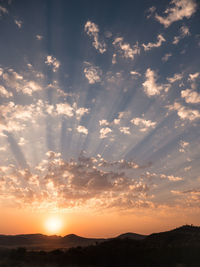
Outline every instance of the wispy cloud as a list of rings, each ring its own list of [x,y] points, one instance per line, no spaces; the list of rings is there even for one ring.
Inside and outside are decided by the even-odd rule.
[[[84,68],[84,72],[85,76],[87,79],[89,83],[90,84],[94,84],[101,81],[101,78],[102,72],[100,68],[90,63],[86,62],[86,67]]]
[[[101,41],[99,41],[99,29],[98,24],[97,26],[94,22],[88,21],[87,21],[84,27],[86,33],[91,37],[93,37],[94,41],[93,40],[93,45],[96,49],[97,50],[102,54],[105,52],[106,52],[106,46],[105,42]]]
[[[171,83],[175,83],[177,81],[181,80],[183,78],[183,74],[180,73],[180,74],[177,73],[172,76],[174,77],[169,77],[168,76],[167,81]]]
[[[180,34],[177,36],[175,36],[172,43],[176,45],[177,43],[178,45],[179,41],[185,37],[190,35],[190,32],[188,27],[186,26],[182,26],[180,29]]]
[[[0,16],[3,14],[8,14],[8,10],[4,7],[0,5]]]
[[[167,62],[172,55],[172,53],[166,53],[162,58],[163,63],[164,62]]]
[[[114,40],[113,45],[117,47],[115,48],[118,48],[119,52],[121,53],[124,58],[133,60],[135,55],[140,54],[140,49],[138,43],[137,43],[132,47],[131,48],[130,44],[124,42],[123,38],[121,37],[119,37]]]
[[[15,19],[14,21],[18,28],[21,28],[23,23],[21,20],[19,20]]]
[[[193,0],[173,0],[170,2],[170,6],[163,12],[168,15],[163,17],[157,14],[155,14],[155,16],[156,20],[163,24],[165,28],[169,27],[172,23],[183,19],[184,18],[188,18],[188,19],[195,13],[197,9],[197,5],[195,1]]]
[[[60,65],[60,61],[59,61],[54,57],[52,55],[48,55],[46,58],[46,59],[45,63],[50,66],[52,66],[53,72],[57,72],[58,68],[59,70]]]
[[[4,86],[0,85],[0,96],[5,98],[9,98],[13,96],[12,92],[8,92]]]
[[[155,43],[150,42],[147,44],[142,44],[142,47],[143,45],[145,51],[151,50],[151,49],[159,47],[163,44],[162,43],[166,41],[164,37],[160,34],[157,36],[157,42]]]

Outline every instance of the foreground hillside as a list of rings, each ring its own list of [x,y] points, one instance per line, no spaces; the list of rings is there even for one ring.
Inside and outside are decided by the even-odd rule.
[[[68,250],[63,250],[59,249],[48,252],[42,251],[28,251],[24,248],[12,249],[4,249],[0,251],[0,267],[17,266],[26,267],[47,266],[51,267],[64,266],[74,267],[81,266],[85,266],[89,267],[96,266],[120,266],[127,267],[132,266],[141,267],[154,266],[165,267],[169,266],[178,267],[200,267],[200,227],[188,226],[184,226],[174,230],[150,235],[142,239],[137,239],[129,238],[130,234],[122,235],[123,238],[119,237],[97,243],[92,245],[66,249]]]

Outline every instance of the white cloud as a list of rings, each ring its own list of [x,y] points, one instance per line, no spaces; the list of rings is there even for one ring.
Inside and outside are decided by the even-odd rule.
[[[172,7],[168,7],[164,12],[166,15],[165,17],[159,16],[157,13],[155,16],[156,20],[157,20],[162,24],[163,24],[165,28],[169,27],[172,23],[183,19],[184,18],[188,18],[188,19],[195,13],[197,9],[197,5],[195,1],[193,0],[172,0],[170,3],[170,5],[174,5]]]
[[[53,72],[55,72],[59,69],[60,65],[60,63],[56,58],[51,55],[48,55],[46,58],[45,64],[46,63],[48,65],[53,67]]]
[[[175,176],[171,175],[168,175],[162,174],[159,176],[163,179],[168,179],[169,181],[173,181],[174,182],[184,180],[182,179],[184,178]]]
[[[184,98],[186,103],[196,104],[200,103],[200,94],[195,91],[194,91],[190,89],[185,89],[187,90],[182,90],[181,93],[181,97]]]
[[[8,92],[4,86],[0,85],[0,96],[3,97],[8,98],[13,96],[12,92]]]
[[[179,73],[181,74],[174,74],[174,76],[169,78],[167,78],[167,81],[171,83],[173,83],[182,79],[183,78],[183,74]]]
[[[130,127],[121,127],[119,128],[120,132],[121,132],[127,135],[128,135],[132,134],[130,132]]]
[[[166,61],[170,60],[169,59],[172,55],[172,53],[167,53],[162,57],[162,61],[166,62]]]
[[[200,72],[197,72],[193,74],[189,74],[189,76],[188,80],[193,81],[199,77],[200,76]]]
[[[120,123],[120,119],[114,119],[113,122],[115,125],[119,125]]]
[[[135,117],[137,118],[133,118],[131,121],[131,123],[135,125],[140,127],[140,131],[143,132],[147,131],[149,128],[153,128],[155,127],[157,123],[150,120],[146,120],[143,118]]]
[[[188,27],[186,26],[182,26],[180,29],[180,35],[174,37],[174,39],[172,43],[176,45],[177,44],[178,44],[180,40],[189,35],[190,35],[190,32]]]
[[[167,106],[167,107],[169,110],[173,110],[177,111],[178,116],[183,120],[184,120],[188,119],[186,120],[192,121],[200,118],[200,112],[197,110],[191,109],[184,106],[177,102],[176,102],[172,105]]]
[[[91,64],[92,63],[87,63],[88,67],[85,67],[84,70],[85,77],[88,79],[89,84],[94,84],[101,81],[101,78],[102,72],[100,68]]]
[[[156,82],[157,80],[157,76],[155,72],[149,68],[146,71],[145,75],[146,77],[146,81],[143,83],[144,91],[147,95],[148,96],[150,97],[155,95],[159,95],[160,93],[164,88],[162,85],[158,85]]]
[[[114,40],[113,45],[115,45],[119,50],[122,54],[123,57],[128,59],[128,58],[133,60],[135,55],[138,54],[140,54],[140,49],[138,45],[138,43],[137,43],[132,47],[131,48],[130,44],[123,42],[123,38],[121,37],[119,37]]]
[[[67,103],[60,103],[56,105],[56,109],[58,114],[63,115],[67,115],[65,116],[72,117],[74,115],[73,112],[73,108]]]
[[[109,125],[109,122],[107,120],[103,119],[104,120],[100,120],[99,123],[100,126],[105,126]]]
[[[103,54],[106,50],[106,46],[105,42],[102,41],[101,43],[99,40],[99,30],[98,25],[97,25],[94,23],[90,21],[87,21],[84,28],[87,34],[91,37],[93,37],[94,41],[93,40],[93,45],[96,49],[97,50],[101,53]]]
[[[23,23],[21,20],[19,20],[16,19],[14,20],[15,24],[19,27],[17,28],[21,28]]]
[[[82,115],[83,117],[84,115],[89,113],[89,109],[87,108],[82,107],[77,109],[76,108],[75,114],[76,112],[76,116],[78,120],[81,119]]]
[[[162,43],[166,41],[164,37],[160,34],[157,36],[157,40],[158,40],[156,43],[152,43],[150,41],[147,45],[143,44],[141,45],[143,46],[145,51],[151,50],[152,48],[159,47],[163,44]]]
[[[85,127],[81,125],[80,124],[77,128],[77,131],[80,133],[82,133],[86,135],[88,134],[88,129]]]
[[[113,131],[109,128],[108,127],[104,128],[101,128],[100,131],[100,139],[102,139],[106,138],[108,134],[112,132]]]
[[[3,75],[3,79],[7,87],[9,88],[9,87],[15,90],[16,92],[26,94],[30,96],[31,96],[33,92],[40,91],[44,88],[37,83],[37,82],[30,80],[29,81],[25,79],[24,78],[21,74],[19,74],[12,69],[10,69],[6,72],[4,71]]]

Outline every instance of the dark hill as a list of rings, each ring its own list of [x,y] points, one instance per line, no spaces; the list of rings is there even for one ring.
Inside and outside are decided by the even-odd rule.
[[[134,233],[126,233],[122,234],[116,237],[116,238],[121,239],[129,239],[138,240],[142,240],[146,238],[146,235],[142,235]]]

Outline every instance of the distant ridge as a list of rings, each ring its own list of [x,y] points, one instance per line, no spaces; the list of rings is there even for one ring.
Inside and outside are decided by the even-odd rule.
[[[143,235],[135,233],[127,232],[129,233],[125,233],[118,236],[115,238],[122,239],[127,239],[142,240],[144,239],[148,236],[144,235]]]
[[[31,234],[9,235],[0,235],[0,248],[11,248],[24,247],[30,250],[44,250],[63,249],[67,249],[73,247],[84,247],[92,245],[96,245],[106,241],[108,242],[116,240],[130,240],[141,241],[145,245],[149,247],[172,246],[200,245],[200,227],[191,225],[185,225],[180,227],[179,227],[172,230],[158,233],[154,233],[149,235],[142,235],[135,233],[130,233],[132,232],[122,234],[114,238],[109,238],[105,239],[101,238],[87,238],[79,236],[74,234],[70,234],[63,237],[55,235],[49,236],[41,234]]]

